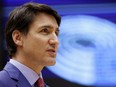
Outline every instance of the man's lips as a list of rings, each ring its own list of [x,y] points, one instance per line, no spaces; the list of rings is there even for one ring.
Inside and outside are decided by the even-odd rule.
[[[52,49],[48,49],[47,51],[50,55],[50,56],[54,57],[56,54],[56,50]]]
[[[46,51],[52,52],[56,52],[56,50],[54,49],[49,49]]]

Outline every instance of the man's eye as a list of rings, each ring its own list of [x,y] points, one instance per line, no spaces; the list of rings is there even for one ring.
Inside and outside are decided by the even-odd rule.
[[[59,30],[55,32],[58,37],[59,34]]]
[[[49,33],[49,30],[48,29],[44,29],[40,31],[44,33]]]

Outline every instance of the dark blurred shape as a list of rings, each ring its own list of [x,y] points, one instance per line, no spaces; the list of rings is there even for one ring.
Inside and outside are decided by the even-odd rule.
[[[4,62],[3,58],[4,54],[3,56],[4,52],[3,51],[3,28],[2,24],[3,20],[3,10],[2,6],[3,8],[2,3],[3,3],[2,0],[0,0],[0,71],[3,67]]]
[[[44,68],[43,71],[43,75],[44,79],[48,86],[49,85],[51,87],[95,87],[93,86],[87,86],[75,83],[73,83],[62,78],[53,73],[46,68]],[[52,77],[52,78],[51,79],[51,77]]]
[[[1,71],[4,67],[8,59],[6,59],[7,53],[5,49],[5,45],[4,34],[4,26],[5,28],[4,23],[4,13],[3,0],[0,0],[0,69]]]
[[[82,39],[76,41],[76,42],[79,46],[79,44],[84,47],[94,47],[94,45],[91,41],[87,40],[82,40],[84,39],[80,40]]]
[[[61,0],[63,1],[57,0],[5,0],[4,6],[15,6],[23,4],[30,1],[31,3],[31,1],[36,2],[42,3],[50,5],[67,5],[74,4],[72,5],[77,4],[93,4],[106,3],[115,3],[116,1],[116,0]]]

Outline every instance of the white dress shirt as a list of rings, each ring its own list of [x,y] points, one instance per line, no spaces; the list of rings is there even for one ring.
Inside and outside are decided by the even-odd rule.
[[[37,81],[40,76],[41,78],[42,78],[42,74],[41,73],[39,77],[39,75],[30,68],[15,60],[11,59],[10,60],[9,62],[19,69],[20,71],[25,77],[28,81],[32,87],[34,87],[35,82]]]

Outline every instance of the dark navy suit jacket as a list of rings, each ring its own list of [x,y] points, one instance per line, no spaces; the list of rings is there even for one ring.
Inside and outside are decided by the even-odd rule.
[[[32,87],[25,77],[23,75],[15,66],[10,63],[7,63],[5,67],[1,72],[0,70],[0,87]],[[48,87],[50,86],[47,86],[45,83],[45,87]]]

